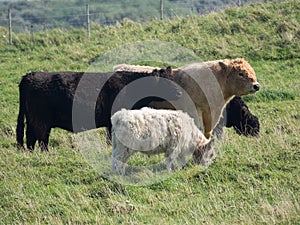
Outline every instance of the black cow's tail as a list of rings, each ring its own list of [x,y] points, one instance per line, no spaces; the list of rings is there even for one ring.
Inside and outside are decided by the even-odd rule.
[[[25,108],[25,100],[24,91],[22,87],[22,80],[19,86],[19,112],[17,122],[16,133],[16,137],[17,145],[18,149],[24,149],[24,139],[23,141],[24,135],[24,121],[26,109]]]

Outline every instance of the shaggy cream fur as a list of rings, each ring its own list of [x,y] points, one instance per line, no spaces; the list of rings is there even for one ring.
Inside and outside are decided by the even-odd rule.
[[[168,169],[173,169],[174,164],[177,160],[183,167],[186,163],[186,157],[193,154],[196,149],[202,148],[210,141],[205,138],[203,134],[196,126],[193,119],[187,114],[181,111],[169,110],[157,110],[145,107],[140,110],[127,110],[123,109],[115,113],[111,118],[112,124],[112,168],[116,173],[124,175],[125,173],[125,164],[131,155],[138,151],[148,155],[164,153],[166,158],[165,162]]]
[[[154,69],[160,70],[162,68],[156,67],[147,66],[133,65],[124,64],[121,64],[117,65],[113,67],[113,71],[117,72],[120,71],[127,71],[136,72],[145,73],[149,73],[153,72]]]

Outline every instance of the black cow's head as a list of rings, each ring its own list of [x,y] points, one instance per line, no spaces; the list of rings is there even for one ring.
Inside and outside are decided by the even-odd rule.
[[[252,136],[259,136],[259,132],[260,126],[259,120],[256,116],[251,113],[246,104],[240,97],[235,97],[227,104],[226,109],[226,127],[233,127],[235,130],[239,135]]]
[[[233,126],[233,127],[235,130],[239,135],[252,136],[259,136],[259,128],[260,126],[258,118],[254,115],[250,113],[250,112],[246,107],[242,107],[241,112],[241,121]]]

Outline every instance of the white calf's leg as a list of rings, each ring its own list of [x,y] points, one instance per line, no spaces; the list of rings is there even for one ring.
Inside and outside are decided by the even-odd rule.
[[[175,170],[174,165],[174,161],[175,163],[178,159],[178,157],[179,153],[177,148],[171,148],[170,150],[166,152],[165,157],[166,157],[165,161],[167,169],[170,170]]]
[[[121,175],[125,175],[125,169],[126,163],[131,155],[135,152],[131,150],[126,147],[117,141],[113,141],[112,152],[112,170],[116,173]]]
[[[177,159],[177,160],[181,165],[183,169],[186,165],[186,158],[184,154],[185,153],[181,153],[181,155],[180,153]]]

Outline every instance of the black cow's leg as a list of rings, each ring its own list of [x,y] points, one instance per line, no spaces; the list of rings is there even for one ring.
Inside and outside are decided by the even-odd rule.
[[[34,149],[35,144],[37,140],[35,133],[34,126],[30,125],[32,124],[27,124],[26,135],[26,143],[28,150],[33,151]]]
[[[41,149],[41,151],[45,151],[48,152],[48,144],[44,142],[46,141],[41,140],[37,141],[39,142],[39,145]]]
[[[38,139],[39,145],[42,151],[48,151],[48,145],[49,139],[51,128],[44,128],[39,130],[39,135]]]

